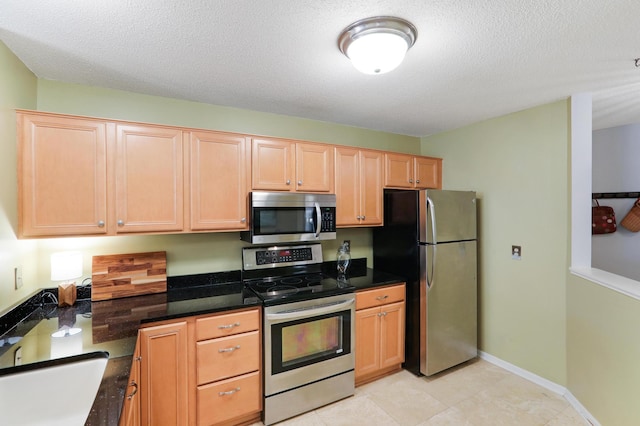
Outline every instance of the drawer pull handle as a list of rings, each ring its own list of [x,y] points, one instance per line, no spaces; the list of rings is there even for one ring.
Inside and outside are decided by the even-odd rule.
[[[240,326],[240,324],[241,323],[237,322],[232,324],[222,325],[218,326],[218,329],[229,329]]]
[[[240,345],[236,345],[236,346],[228,348],[219,349],[219,353],[222,353],[233,352],[239,349],[240,349]]]
[[[240,391],[241,389],[238,387],[229,391],[219,392],[219,396],[225,396],[234,394]]]
[[[138,386],[136,382],[132,380],[129,385],[130,386],[134,387],[134,389],[132,393],[128,395],[127,394],[127,399],[130,400],[134,397],[138,390]]]
[[[380,301],[387,299],[390,296],[386,295],[382,295],[384,296],[379,296],[375,298]]]

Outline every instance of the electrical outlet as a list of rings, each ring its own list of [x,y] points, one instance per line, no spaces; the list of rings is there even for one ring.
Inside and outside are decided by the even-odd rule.
[[[512,259],[515,260],[521,260],[522,250],[521,246],[512,245]]]
[[[15,290],[18,290],[23,285],[22,274],[22,266],[18,266],[14,268],[14,284]]]
[[[22,365],[22,348],[20,345],[14,352],[14,366],[17,366]]]
[[[347,251],[351,252],[350,251],[350,240],[344,240],[343,243],[344,246],[345,244]]]

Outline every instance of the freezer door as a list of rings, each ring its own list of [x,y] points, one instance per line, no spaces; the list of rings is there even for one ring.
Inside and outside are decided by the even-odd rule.
[[[420,370],[422,374],[429,376],[473,358],[477,356],[477,241],[463,242],[420,246],[421,264],[420,297]],[[427,281],[427,274],[429,274],[429,285]]]
[[[420,241],[428,244],[456,241],[472,240],[477,238],[476,218],[476,194],[472,191],[453,191],[431,190],[421,190],[419,204],[420,226]]]

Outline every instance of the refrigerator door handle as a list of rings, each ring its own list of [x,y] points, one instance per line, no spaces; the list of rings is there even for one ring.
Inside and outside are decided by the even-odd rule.
[[[431,218],[431,232],[432,242],[434,245],[437,244],[436,224],[435,211],[435,206],[431,198],[427,196],[427,206],[428,204],[429,211]]]
[[[437,245],[431,245],[430,248],[432,249],[431,254],[431,263],[430,261],[431,266],[430,271],[428,270],[426,271],[427,285],[427,290],[431,290],[434,287],[435,283],[436,260],[437,256],[436,253],[437,249]]]
[[[433,202],[430,197],[427,196],[427,206],[428,206],[431,218],[431,233],[433,244],[431,247],[432,248],[431,257],[431,271],[427,270],[427,289],[431,289],[435,283],[435,274],[437,254],[436,255],[437,249],[436,220],[435,215],[435,207]],[[429,276],[429,272],[431,272],[431,277]]]

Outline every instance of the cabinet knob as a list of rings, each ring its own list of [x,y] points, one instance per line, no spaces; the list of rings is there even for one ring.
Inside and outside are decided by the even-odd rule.
[[[413,183],[413,179],[409,179],[409,183]]]
[[[289,180],[287,180],[286,183],[286,185],[290,185],[291,181]]]
[[[117,223],[118,226],[124,226],[124,221],[122,220],[118,220]]]
[[[360,219],[365,220],[365,216],[364,215],[360,217],[362,218]]]
[[[417,181],[416,179],[416,183],[419,184],[420,182],[419,178]]]
[[[99,220],[97,225],[101,228],[105,226],[105,222],[101,220]]]
[[[298,182],[299,187],[300,186],[302,185],[302,181],[300,179]]]
[[[361,220],[362,218],[363,217],[359,215],[357,216],[356,217],[357,220]]]
[[[246,221],[246,218],[242,218],[241,221],[243,223],[247,222]]]

